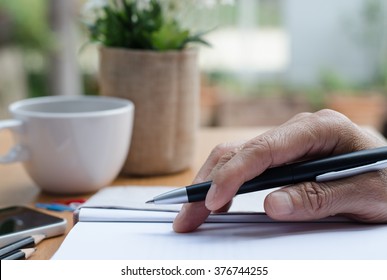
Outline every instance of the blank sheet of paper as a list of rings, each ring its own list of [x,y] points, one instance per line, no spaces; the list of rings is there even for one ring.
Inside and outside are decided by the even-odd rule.
[[[66,237],[53,259],[116,259],[120,260],[133,259],[179,259],[183,260],[194,259],[276,259],[286,260],[295,259],[318,260],[327,259],[331,260],[342,259],[387,259],[387,225],[373,225],[350,223],[212,223],[203,224],[196,232],[185,234],[180,234],[173,232],[171,222],[146,222],[78,222]],[[147,221],[146,216],[153,215],[149,210],[165,206],[145,204],[145,201],[169,189],[164,187],[132,187],[110,187],[99,192],[90,199],[86,204],[90,206],[117,206],[147,210],[137,219]],[[263,210],[263,198],[272,190],[268,190],[235,197],[231,211],[249,211],[259,212]],[[114,217],[134,215],[117,209]],[[159,213],[168,216],[165,220],[172,220],[176,212]],[[179,209],[181,205],[171,205],[166,207],[169,211]],[[104,215],[109,216],[109,210]]]
[[[387,259],[387,225],[371,225],[311,223],[277,223],[237,224],[206,223],[196,232],[185,234],[174,233],[170,223],[127,223],[81,222],[76,225],[69,234],[53,259],[122,259],[179,259],[183,260],[194,259],[271,259],[275,260],[302,259],[310,260],[335,259]]]

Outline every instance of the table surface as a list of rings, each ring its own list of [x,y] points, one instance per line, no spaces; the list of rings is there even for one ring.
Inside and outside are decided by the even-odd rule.
[[[191,168],[182,172],[174,174],[162,176],[144,177],[119,177],[110,185],[115,186],[119,185],[148,186],[160,185],[171,186],[183,186],[191,183],[195,175],[208,156],[210,152],[217,144],[230,141],[252,138],[270,129],[266,127],[252,127],[250,128],[201,128],[199,134],[195,157]],[[22,164],[18,163],[12,164],[0,165],[0,206],[3,207],[14,205],[24,205],[34,207],[35,202],[50,202],[60,199],[76,199],[81,198],[86,199],[94,193],[75,196],[64,196],[46,194],[39,189],[24,170]],[[44,211],[50,214],[65,218],[68,222],[66,233],[60,236],[51,238],[43,241],[37,246],[37,250],[31,258],[41,260],[50,259],[63,241],[67,233],[71,230],[72,224],[72,213],[68,212],[60,212]],[[4,155],[13,143],[13,138],[10,132],[6,131],[0,131],[0,155]]]

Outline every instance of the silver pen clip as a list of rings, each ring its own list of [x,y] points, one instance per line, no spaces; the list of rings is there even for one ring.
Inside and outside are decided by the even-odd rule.
[[[326,173],[316,176],[316,181],[319,182],[327,181],[336,180],[353,176],[368,172],[375,171],[385,168],[387,168],[387,160],[381,160],[383,161],[378,161],[374,163],[357,167],[343,170],[330,172]]]

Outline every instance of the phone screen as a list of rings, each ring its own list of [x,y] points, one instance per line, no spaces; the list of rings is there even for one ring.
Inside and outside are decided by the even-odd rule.
[[[7,235],[18,232],[50,225],[63,222],[63,219],[40,212],[34,210],[26,207],[15,206],[2,209],[0,209],[0,236]]]

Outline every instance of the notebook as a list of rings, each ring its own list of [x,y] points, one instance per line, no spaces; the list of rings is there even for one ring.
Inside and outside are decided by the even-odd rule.
[[[387,225],[372,225],[355,223],[347,219],[339,217],[332,217],[316,221],[287,223],[274,221],[263,213],[263,199],[270,190],[242,195],[236,197],[229,212],[225,214],[212,214],[199,229],[191,233],[175,233],[172,228],[172,222],[182,205],[159,205],[145,204],[146,201],[161,193],[172,189],[167,187],[146,187],[124,186],[122,187],[109,187],[100,191],[88,200],[75,214],[75,225],[53,257],[57,260],[69,259],[108,260],[179,260],[202,259],[214,260],[225,259],[282,259],[294,259],[298,260],[311,259],[317,260],[328,259],[387,259]]]

